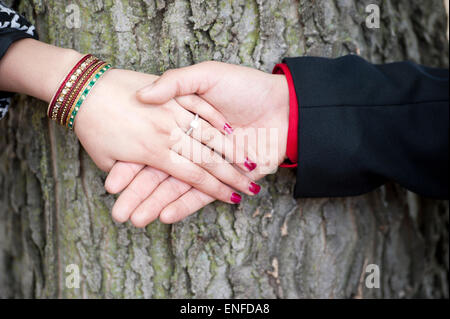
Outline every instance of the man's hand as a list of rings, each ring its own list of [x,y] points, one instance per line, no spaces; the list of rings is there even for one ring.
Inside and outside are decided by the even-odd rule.
[[[273,75],[245,67],[215,62],[207,62],[176,70],[170,70],[160,77],[157,81],[138,91],[137,96],[140,101],[149,104],[161,104],[173,98],[181,105],[193,113],[197,113],[217,128],[224,131],[225,119],[235,128],[233,135],[237,140],[246,141],[248,148],[256,152],[258,168],[252,172],[247,174],[253,179],[261,178],[269,172],[273,172],[285,158],[289,115],[289,101],[287,81],[283,75]],[[144,165],[119,162],[112,169],[105,183],[106,189],[113,194],[124,190],[113,207],[113,217],[122,223],[130,218],[135,226],[143,227],[159,217],[162,222],[171,223],[181,220],[213,201],[213,198],[172,177],[170,177]],[[206,103],[201,103],[202,98],[214,107],[215,111]]]

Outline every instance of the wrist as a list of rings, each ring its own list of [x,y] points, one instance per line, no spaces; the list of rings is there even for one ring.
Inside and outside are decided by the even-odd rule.
[[[274,80],[274,85],[272,91],[274,96],[275,106],[275,111],[279,118],[278,123],[278,134],[279,136],[278,151],[280,155],[279,165],[288,159],[286,152],[287,148],[289,121],[290,106],[289,101],[289,89],[287,81],[285,76],[276,74],[277,75],[271,75]]]
[[[53,65],[51,70],[46,77],[42,89],[41,96],[40,98],[46,102],[49,103],[61,85],[63,81],[70,71],[84,55],[76,51],[71,49],[67,49],[57,48],[59,52],[55,52],[55,57],[57,54],[60,58],[57,64]]]
[[[47,112],[48,117],[60,124],[70,129],[73,129],[76,116],[86,98],[99,79],[99,78],[112,66],[90,54],[89,54],[82,57],[65,77],[63,81],[60,84],[58,89],[51,100],[48,107]]]
[[[49,102],[64,77],[70,70],[73,65],[81,58],[82,54],[70,49],[65,49],[50,45],[44,43],[33,39],[23,39],[12,44],[5,55],[0,61],[0,90],[26,94],[48,102]]]

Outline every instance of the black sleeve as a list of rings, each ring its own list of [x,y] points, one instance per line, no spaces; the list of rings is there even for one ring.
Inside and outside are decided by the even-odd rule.
[[[0,2],[0,59],[2,58],[12,43],[18,40],[26,38],[31,38],[38,39],[38,37],[34,27],[23,17],[11,9],[7,7]],[[0,91],[0,119],[6,115],[8,109],[10,93]]]
[[[297,183],[295,189],[295,197],[325,197],[358,195],[372,190],[390,180],[394,181],[414,192],[432,198],[448,198],[449,122],[449,77],[448,70],[421,66],[411,62],[404,62],[381,65],[374,65],[356,56],[351,55],[335,59],[311,57],[289,58],[284,59],[292,74],[299,103]]]

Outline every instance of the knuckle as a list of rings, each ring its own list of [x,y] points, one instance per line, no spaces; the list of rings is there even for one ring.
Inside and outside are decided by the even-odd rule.
[[[214,134],[209,130],[207,129],[203,131],[202,138],[202,142],[208,144],[212,142],[215,138],[215,134]]]
[[[216,164],[213,160],[207,159],[206,158],[202,164],[202,168],[203,166],[206,170],[210,171],[213,171],[216,167],[217,169],[217,162]]]
[[[249,183],[248,178],[241,174],[235,170],[233,168],[233,172],[231,178],[231,183],[234,185],[246,185]]]
[[[223,164],[224,163],[222,158],[216,153],[212,150],[204,150],[202,154],[202,165],[203,167],[207,167],[209,169],[216,169],[219,164]]]
[[[145,198],[145,196],[143,193],[143,189],[139,187],[135,187],[137,186],[133,184],[131,184],[127,190],[128,190],[129,195],[133,196],[138,202],[142,202]]]
[[[139,145],[142,150],[143,150],[144,154],[144,156],[146,156],[154,154],[154,151],[157,147],[157,145],[153,139],[142,139],[139,141]]]
[[[197,169],[193,169],[188,171],[186,177],[188,182],[194,185],[201,185],[205,183],[206,179],[206,174],[203,170]]]
[[[202,137],[205,141],[209,142],[213,142],[214,145],[219,145],[225,141],[224,137],[214,128],[205,124],[203,129],[202,130]]]
[[[218,197],[216,198],[223,200],[221,201],[226,201],[229,199],[229,195],[228,197],[227,194],[231,194],[232,192],[229,187],[224,184],[220,183],[215,188],[215,194],[219,194],[217,195]]]
[[[175,129],[173,129],[170,135],[169,140],[169,144],[173,150],[177,152],[181,152],[184,148],[184,143],[182,142],[185,142],[184,137],[184,132],[179,128]]]
[[[170,194],[179,195],[183,194],[184,193],[188,190],[189,187],[184,183],[174,178],[171,178],[169,183],[170,187]]]
[[[159,160],[161,154],[162,153],[154,151],[160,149],[160,147],[154,144],[150,143],[144,143],[142,149],[139,153],[139,158],[147,163],[152,163]]]
[[[155,123],[154,127],[158,134],[166,135],[166,136],[170,135],[173,129],[173,127],[172,123],[168,123],[164,121],[159,122]]]
[[[145,174],[145,185],[158,185],[160,181],[160,179],[153,170],[154,169],[150,167],[146,167],[144,172]],[[139,192],[140,193],[142,197],[146,197],[144,193],[142,191],[143,187],[140,187],[144,185],[139,185],[139,187],[135,187],[134,190],[135,192]]]
[[[143,168],[143,164],[131,163],[118,162],[118,164],[123,166],[127,168],[131,175],[132,174],[134,176]]]
[[[202,207],[207,204],[208,204],[208,200],[206,199],[205,198],[205,194],[196,191],[192,193],[194,199],[195,207],[189,207],[189,212],[192,213],[196,210],[200,208],[197,207]]]

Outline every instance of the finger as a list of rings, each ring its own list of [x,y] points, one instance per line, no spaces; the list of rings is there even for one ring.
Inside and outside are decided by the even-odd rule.
[[[117,222],[122,223],[127,221],[133,212],[153,191],[162,181],[169,176],[163,172],[148,166],[141,170],[124,191],[122,192],[112,208],[112,216]]]
[[[175,98],[178,104],[187,110],[194,114],[198,114],[204,119],[208,122],[214,127],[221,131],[222,133],[227,135],[232,134],[233,130],[231,125],[226,121],[225,117],[210,104],[203,99],[197,95],[191,94],[192,95],[179,96]]]
[[[199,166],[203,168],[220,181],[236,189],[249,195],[255,195],[259,193],[261,187],[255,183],[248,177],[240,172],[228,162],[216,153],[196,140],[186,135],[182,138],[181,143],[174,145],[173,150],[177,152]]]
[[[105,181],[105,187],[106,191],[112,194],[116,194],[122,191],[144,167],[146,165],[128,162],[123,162],[117,161],[112,168],[109,173]]]
[[[193,131],[192,137],[215,151],[218,155],[223,155],[228,163],[235,163],[241,170],[251,172],[258,166],[252,159],[256,157],[246,144],[236,142],[233,136],[225,136],[219,131],[204,120],[200,120],[200,129]]]
[[[183,68],[170,70],[164,73],[158,80],[147,86],[141,89],[137,93],[137,97],[141,102],[146,103],[162,104],[177,96],[193,94],[203,94],[217,83],[219,77],[217,73],[214,74],[214,79],[211,75],[211,71],[208,67],[209,63],[205,62],[199,64]]]
[[[162,223],[169,224],[177,222],[191,215],[200,209],[214,201],[214,198],[203,193],[196,189],[192,188],[190,190],[176,200],[165,207],[160,213],[159,218]]]
[[[220,155],[223,155],[229,163],[234,163],[244,171],[253,171],[257,166],[255,159],[256,155],[250,147],[244,143],[236,143],[233,136],[225,136],[217,129],[203,119],[198,118],[199,127],[192,131],[192,137],[197,140],[206,145]],[[178,112],[175,118],[179,126],[185,131],[189,129],[191,121],[194,117],[192,113],[186,112],[186,113]],[[208,105],[206,107],[210,106],[207,102],[203,101]],[[195,113],[200,115],[202,113]]]
[[[171,175],[180,180],[202,191],[219,200],[232,204],[240,203],[242,197],[238,194],[230,187],[221,182],[201,167],[174,151],[170,151],[168,155],[168,160],[161,162],[159,168],[166,172],[170,172]]]
[[[141,228],[146,226],[159,217],[161,211],[172,202],[176,200],[182,195],[191,189],[191,186],[173,177],[169,177],[162,182],[154,191],[151,195],[144,200],[133,212],[130,219],[134,226]]]

